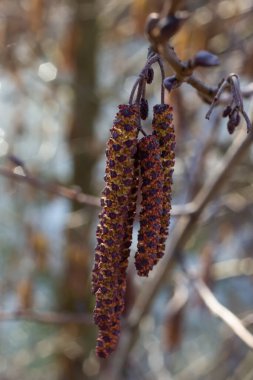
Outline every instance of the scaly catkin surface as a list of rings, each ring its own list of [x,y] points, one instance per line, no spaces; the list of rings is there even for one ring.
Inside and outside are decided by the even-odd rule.
[[[102,195],[101,202],[102,210],[99,216],[99,224],[97,228],[97,245],[95,251],[95,262],[92,275],[92,289],[96,297],[96,303],[94,311],[94,320],[100,329],[97,341],[97,355],[101,357],[107,357],[116,347],[120,331],[120,316],[124,307],[125,282],[126,268],[131,240],[130,233],[126,233],[126,224],[131,232],[132,231],[129,225],[129,213],[134,215],[133,207],[135,182],[136,166],[136,156],[139,115],[139,109],[137,105],[119,105],[119,111],[116,116],[109,140],[107,144],[106,154],[107,158],[106,164],[105,187]],[[123,249],[124,244],[129,247]]]
[[[153,128],[153,133],[157,138],[159,142],[162,163],[164,175],[163,196],[163,210],[161,224],[160,235],[160,239],[158,247],[158,260],[164,255],[166,239],[167,239],[169,231],[171,204],[172,187],[173,181],[172,177],[174,169],[175,159],[175,133],[173,121],[173,108],[169,105],[163,104],[159,104],[154,106],[153,111],[153,120],[152,124]]]
[[[161,222],[163,202],[163,184],[164,180],[163,173],[163,169],[161,161],[159,144],[155,135],[142,137],[138,144],[138,154],[140,162],[141,176],[141,196],[142,194],[140,217],[140,229],[138,235],[138,239],[137,252],[135,256],[135,264],[137,272],[140,276],[148,276],[149,271],[152,269],[157,260],[157,253],[160,236]]]

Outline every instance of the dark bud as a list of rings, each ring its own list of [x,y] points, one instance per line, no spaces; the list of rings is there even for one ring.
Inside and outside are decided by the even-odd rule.
[[[148,116],[149,109],[148,102],[145,98],[141,98],[140,105],[140,113],[141,119],[146,120]]]
[[[147,73],[146,80],[147,84],[151,84],[153,81],[154,76],[154,72],[153,68],[148,68]]]
[[[228,131],[231,135],[234,132],[235,128],[239,125],[240,121],[240,116],[237,110],[236,110],[231,113],[233,114],[230,114],[229,119],[227,125]]]
[[[235,127],[232,121],[231,120],[230,118],[227,124],[227,129],[229,133],[229,134],[233,134],[233,133],[235,129]]]
[[[176,77],[174,76],[169,76],[171,77],[166,77],[163,82],[164,87],[170,92],[173,89],[177,88],[180,84],[180,83]]]
[[[193,64],[194,66],[209,67],[216,66],[220,64],[219,58],[215,55],[207,51],[203,50],[202,50],[198,52],[193,59]]]
[[[236,128],[239,124],[240,122],[240,116],[237,110],[232,113],[230,118],[233,122]]]
[[[224,118],[231,114],[232,110],[231,106],[227,106],[224,110],[222,115]]]

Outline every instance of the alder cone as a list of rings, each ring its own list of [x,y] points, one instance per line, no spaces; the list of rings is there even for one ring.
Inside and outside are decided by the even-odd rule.
[[[96,303],[94,311],[94,321],[98,326],[100,331],[97,341],[97,355],[101,357],[106,357],[116,348],[120,331],[120,317],[124,308],[125,282],[127,263],[131,244],[132,226],[135,210],[134,200],[137,193],[136,186],[136,159],[139,111],[138,105],[120,105],[111,131],[111,135],[107,144],[106,155],[107,159],[106,164],[105,182],[106,184],[102,194],[101,201],[102,210],[99,216],[99,223],[96,234],[97,238],[97,245],[95,249],[95,261],[92,276],[92,289],[96,297]]]
[[[174,170],[175,158],[175,133],[173,121],[173,109],[170,105],[164,104],[159,104],[154,106],[153,111],[153,119],[152,123],[153,129],[153,134],[159,141],[161,160],[163,168],[164,179],[163,190],[163,209],[161,221],[160,238],[158,246],[158,252],[157,256],[159,260],[164,255],[166,239],[167,239],[169,231],[168,232],[170,221],[171,201],[173,178],[172,178]]]
[[[164,183],[163,171],[160,154],[160,149],[158,141],[155,135],[142,137],[138,144],[138,154],[140,162],[141,178],[141,196],[142,194],[140,217],[140,229],[138,235],[138,239],[137,252],[135,256],[135,265],[139,276],[148,276],[149,272],[157,261],[157,250],[159,242],[159,237],[161,226],[161,222],[163,202],[163,181]]]

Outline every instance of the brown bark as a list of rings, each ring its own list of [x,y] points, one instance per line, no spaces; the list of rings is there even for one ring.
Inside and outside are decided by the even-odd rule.
[[[76,11],[74,23],[74,30],[75,40],[73,48],[75,77],[74,78],[74,91],[73,120],[69,138],[72,150],[74,163],[73,183],[77,184],[84,190],[92,194],[91,176],[96,158],[93,154],[91,146],[94,146],[94,130],[93,125],[97,110],[97,101],[95,89],[96,85],[96,61],[97,39],[97,26],[95,14],[95,0],[73,0],[73,5]]]
[[[73,116],[69,136],[69,144],[73,161],[73,177],[71,182],[78,186],[83,191],[93,192],[91,180],[93,168],[96,161],[96,154],[94,154],[94,122],[98,106],[96,95],[96,63],[97,41],[97,27],[95,9],[97,3],[93,0],[72,0],[74,15],[73,23],[69,32],[73,34],[72,54],[72,59],[74,74],[73,91],[74,95],[73,104]],[[85,211],[85,218],[79,227],[73,227],[68,230],[66,257],[66,265],[65,274],[63,279],[61,307],[70,311],[79,312],[92,311],[92,299],[89,285],[90,279],[89,275],[91,262],[90,231],[91,222],[94,214],[88,207]],[[63,370],[60,380],[66,380],[72,377],[76,380],[85,378],[82,368],[83,359],[95,345],[95,328],[83,326],[68,327],[68,333],[81,344],[83,352],[80,356],[71,358],[64,355],[60,355]],[[80,209],[80,204],[73,202],[73,211]]]

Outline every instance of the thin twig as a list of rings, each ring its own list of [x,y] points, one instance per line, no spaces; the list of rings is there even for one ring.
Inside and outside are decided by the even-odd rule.
[[[164,45],[160,43],[157,47],[157,51],[172,68],[176,72],[176,76],[179,81],[188,83],[198,91],[204,99],[210,102],[214,99],[213,98],[217,92],[218,88],[217,86],[209,86],[199,79],[193,74],[193,69],[189,67],[186,63],[181,61],[178,57],[175,51],[169,44]]]
[[[78,203],[96,207],[101,207],[99,198],[94,196],[83,193],[78,190],[45,182],[35,177],[30,175],[28,176],[21,174],[16,173],[9,169],[4,167],[0,167],[0,175],[15,181],[25,183],[30,186],[39,190],[72,200],[74,200]],[[193,214],[195,211],[195,207],[194,203],[190,202],[182,205],[176,205],[172,206],[171,216],[176,217],[183,215]]]
[[[219,85],[217,86],[212,86],[208,85],[202,81],[193,73],[193,69],[189,66],[187,62],[182,62],[178,57],[173,47],[168,44],[160,44],[154,48],[176,73],[176,78],[181,82],[185,82],[195,88],[202,98],[211,103],[216,94],[219,89]],[[246,86],[246,88],[241,90],[242,96],[247,98],[253,94],[253,87]],[[220,100],[222,103],[223,99]]]
[[[229,352],[229,348],[233,350],[233,344],[231,344],[231,339],[235,336],[231,330],[228,330],[224,337],[224,341],[222,345],[220,350],[217,352],[217,356],[212,361],[205,355],[199,357],[195,360],[190,363],[188,366],[178,373],[175,380],[187,380],[193,376],[198,379],[209,378],[217,378],[217,372],[213,372],[221,368],[222,368],[223,363],[227,361],[230,356],[231,352]],[[253,314],[249,314],[241,319],[242,323],[246,326],[252,325],[253,321]],[[244,378],[244,380],[251,380],[253,377],[253,376]],[[252,356],[252,351],[250,351],[250,352]]]
[[[48,193],[54,194],[72,200],[74,200],[82,204],[86,204],[91,206],[100,207],[100,202],[99,198],[94,196],[85,194],[78,190],[69,188],[62,186],[57,185],[43,181],[33,176],[29,175],[29,176],[16,173],[9,169],[4,167],[0,167],[0,175],[16,181],[25,183],[37,189],[42,190]]]
[[[129,99],[129,104],[132,105],[133,103],[134,96],[137,88],[139,84],[142,79],[142,78],[140,75],[136,80],[131,91]]]
[[[253,350],[253,336],[244,326],[242,321],[234,314],[220,303],[208,287],[204,283],[203,281],[198,279],[198,280],[193,281],[193,285],[208,308],[221,319],[222,319],[225,324],[230,327],[235,334],[248,346]]]
[[[212,103],[209,110],[206,115],[206,119],[210,120],[209,119],[211,114],[214,108],[217,104],[219,100],[220,96],[223,91],[225,86],[226,86],[226,82],[224,78],[223,78],[221,82],[220,82],[218,86],[218,90],[214,98],[213,99]]]
[[[161,74],[161,104],[164,104],[165,98],[165,89],[163,84],[165,77],[165,72],[164,67],[160,58],[159,57],[158,62],[160,68]]]
[[[7,321],[17,321],[24,320],[28,322],[31,322],[47,324],[79,324],[92,325],[94,324],[92,315],[81,313],[83,314],[73,313],[49,312],[39,312],[27,310],[16,310],[18,311],[10,312],[0,311],[0,322]]]
[[[158,62],[160,67],[162,78],[162,82],[164,78],[164,72],[163,65],[160,59],[159,55],[158,55],[150,49],[148,53],[148,58],[146,63],[135,82],[131,91],[129,99],[129,105],[133,104],[134,98],[135,93],[138,86],[138,90],[135,102],[139,103],[143,90],[143,85],[146,85],[145,84],[147,69],[151,68],[151,67],[154,63]],[[164,97],[163,93],[164,91],[163,86],[163,82],[162,85],[162,98]]]

